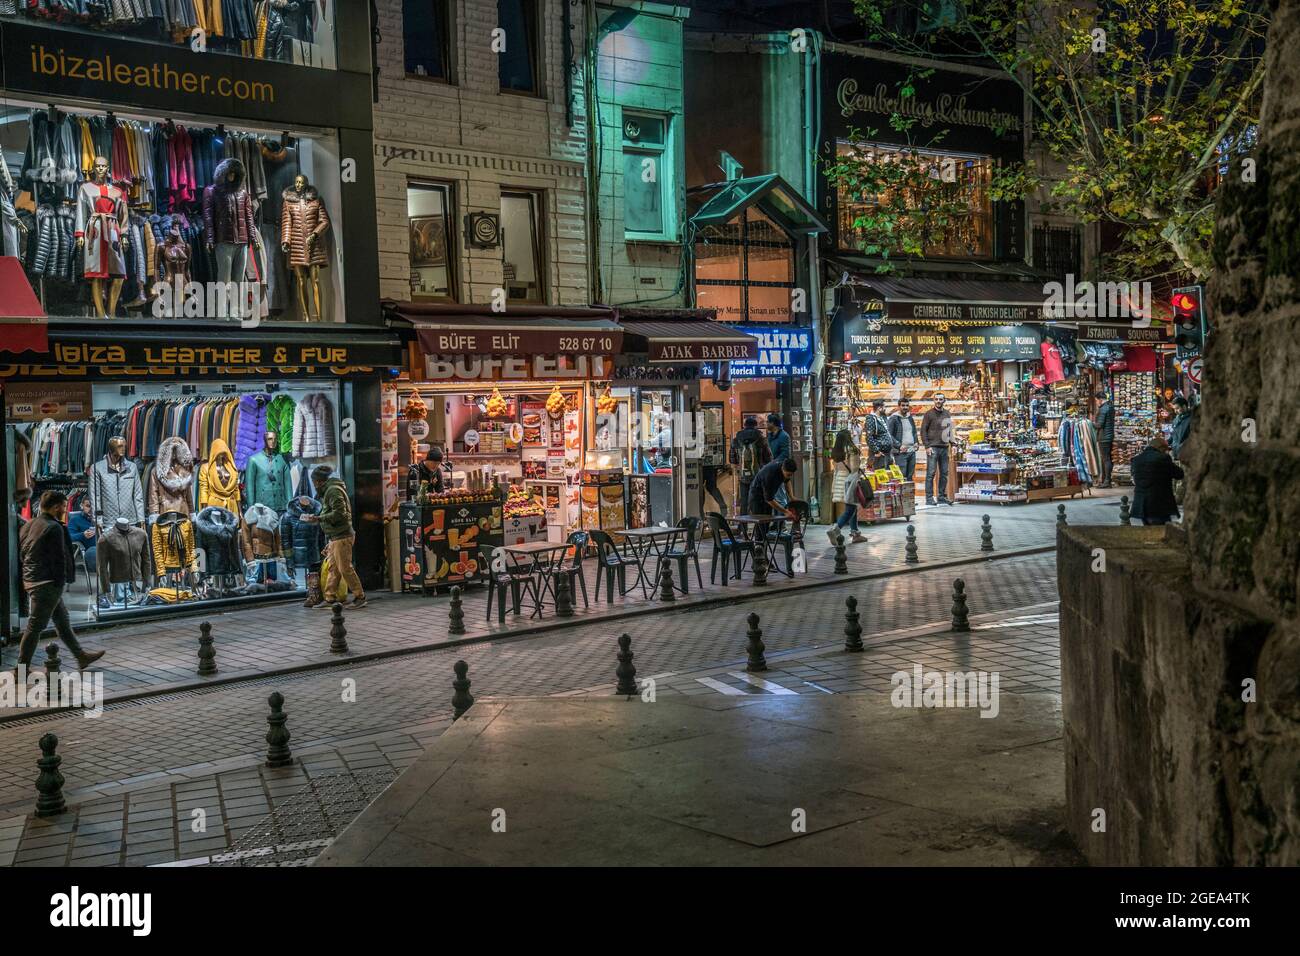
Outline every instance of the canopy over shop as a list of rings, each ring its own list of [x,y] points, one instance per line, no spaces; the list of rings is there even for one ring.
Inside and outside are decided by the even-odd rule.
[[[354,497],[357,567],[378,568],[379,528],[376,470],[360,451],[377,446],[379,382],[401,362],[400,341],[386,330],[330,325],[297,330],[248,329],[238,341],[220,324],[99,323],[55,319],[49,323],[49,352],[21,364],[0,365],[5,450],[0,481],[9,496],[26,489],[34,499],[50,488],[68,493],[74,518],[81,518],[81,498],[89,502],[88,527],[75,540],[89,575],[67,595],[74,614],[94,620],[127,618],[202,603],[240,601],[306,588],[320,567],[321,553],[295,531],[299,496],[313,497],[308,475],[314,465],[330,464]],[[6,510],[6,545],[0,553],[4,627],[17,627],[16,522]]]

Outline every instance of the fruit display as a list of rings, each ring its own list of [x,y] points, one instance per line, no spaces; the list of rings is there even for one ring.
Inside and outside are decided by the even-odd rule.
[[[612,396],[609,386],[606,386],[604,390],[596,401],[596,409],[601,414],[612,414],[616,409],[618,405],[618,401]]]
[[[465,489],[454,489],[445,491],[427,494],[427,504],[436,505],[486,503],[495,502],[499,499],[496,491],[472,491]]]
[[[506,501],[503,512],[505,518],[531,517],[544,516],[545,512],[544,507],[526,491],[518,488],[513,488]]]
[[[407,401],[405,407],[405,414],[407,419],[413,421],[426,419],[428,414],[428,407],[417,391],[410,396]]]
[[[486,416],[490,418],[500,418],[508,415],[508,404],[498,388],[494,387],[491,395],[486,403],[485,412]]]
[[[548,412],[553,419],[557,419],[562,416],[567,407],[567,401],[557,385],[553,389],[546,401],[546,408]]]

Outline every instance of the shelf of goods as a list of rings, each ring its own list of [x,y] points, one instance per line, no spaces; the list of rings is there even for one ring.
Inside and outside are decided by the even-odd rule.
[[[1084,490],[1074,470],[1060,464],[1059,456],[1048,443],[1042,442],[1032,445],[1008,445],[996,447],[988,444],[971,445],[956,465],[958,488],[954,500],[965,503],[982,503],[1011,504],[1076,496]]]
[[[582,528],[586,530],[621,530],[627,526],[622,472],[583,473],[580,491]]]
[[[1112,380],[1112,399],[1115,412],[1115,434],[1112,449],[1112,481],[1131,483],[1131,462],[1145,447],[1147,443],[1158,431],[1155,373],[1143,372],[1122,372],[1115,374]]]
[[[902,517],[909,521],[916,512],[915,497],[915,484],[896,475],[881,481],[877,475],[871,475],[870,479],[874,494],[872,504],[866,506],[858,505],[858,520],[873,523]]]
[[[530,491],[516,487],[511,489],[503,508],[503,533],[504,543],[509,545],[548,540],[547,513],[541,502]]]
[[[436,593],[439,588],[482,582],[486,569],[480,548],[503,545],[503,506],[496,492],[451,491],[432,496],[434,500],[427,504],[408,502],[399,505],[402,589]]]

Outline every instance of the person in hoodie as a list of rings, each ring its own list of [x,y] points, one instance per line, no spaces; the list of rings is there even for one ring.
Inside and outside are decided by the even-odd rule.
[[[241,513],[240,498],[240,476],[230,449],[223,439],[216,439],[211,443],[209,460],[200,468],[199,479],[198,508],[221,507],[237,515]]]
[[[337,593],[340,575],[353,595],[350,607],[354,609],[365,608],[366,600],[363,587],[352,561],[352,555],[355,536],[352,524],[352,511],[345,483],[333,475],[333,469],[327,465],[318,465],[311,471],[311,478],[321,505],[319,515],[303,515],[301,520],[310,523],[318,523],[327,540],[326,553],[329,564],[323,591],[328,595]],[[329,603],[322,602],[319,607],[331,607]]]
[[[730,459],[737,477],[737,493],[738,510],[743,511],[748,504],[750,487],[759,470],[773,458],[765,434],[758,429],[758,418],[751,415],[744,418],[744,428],[734,435],[730,448]]]

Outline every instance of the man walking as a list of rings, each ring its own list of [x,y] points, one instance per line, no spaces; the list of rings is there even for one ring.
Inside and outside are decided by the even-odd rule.
[[[945,397],[942,393],[935,395],[933,407],[922,416],[921,439],[927,450],[926,505],[936,505],[935,485],[938,486],[937,504],[952,504],[947,497],[949,458],[949,451],[953,436],[952,415],[945,407]]]
[[[912,414],[910,402],[907,398],[900,398],[897,411],[889,417],[887,424],[894,448],[893,456],[894,462],[899,467],[907,481],[913,481],[918,441],[918,432],[915,418]]]
[[[23,587],[29,596],[30,612],[21,641],[18,662],[21,667],[30,667],[40,636],[48,624],[53,621],[57,634],[77,661],[79,668],[84,669],[103,656],[105,651],[86,652],[81,646],[71,625],[67,609],[63,602],[63,591],[75,578],[72,542],[64,522],[67,510],[67,497],[62,492],[51,490],[43,494],[40,501],[40,513],[23,527],[19,545]]]
[[[341,576],[352,596],[350,609],[362,609],[367,603],[362,584],[354,567],[352,557],[355,535],[352,524],[352,513],[345,483],[333,475],[333,469],[327,465],[318,465],[311,471],[311,481],[321,503],[319,515],[303,515],[301,520],[319,523],[327,541],[326,554],[329,566],[324,586],[325,596],[336,594]],[[329,608],[333,605],[328,598],[317,607]]]
[[[1131,461],[1131,472],[1135,490],[1131,516],[1141,518],[1144,525],[1162,525],[1180,514],[1173,489],[1174,479],[1183,479],[1184,473],[1168,454],[1169,445],[1162,435],[1158,435],[1151,439],[1146,449]]]
[[[1115,419],[1114,407],[1106,391],[1099,391],[1096,396],[1100,403],[1095,421],[1101,466],[1101,481],[1098,487],[1109,488],[1112,484],[1112,452],[1114,439]]]

